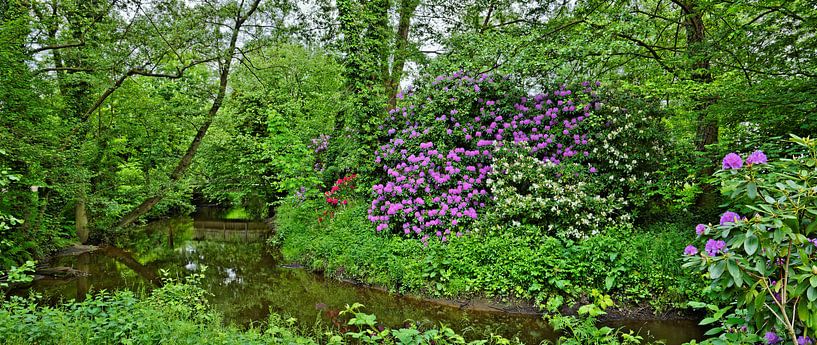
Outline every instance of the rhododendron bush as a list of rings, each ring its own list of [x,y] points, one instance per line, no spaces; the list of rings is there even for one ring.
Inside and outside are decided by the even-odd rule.
[[[401,104],[390,112],[382,128],[385,143],[375,153],[375,160],[385,176],[380,183],[373,186],[374,197],[369,212],[369,220],[375,224],[378,232],[392,232],[419,237],[425,242],[433,236],[445,241],[452,236],[460,236],[474,228],[474,224],[492,206],[501,204],[489,185],[489,176],[515,174],[512,167],[498,169],[497,159],[521,155],[543,165],[561,167],[573,174],[584,175],[597,173],[597,168],[588,164],[590,135],[582,130],[582,125],[600,105],[594,88],[599,84],[584,83],[577,89],[562,87],[534,95],[529,95],[517,87],[515,79],[484,74],[474,75],[458,72],[448,76],[440,76],[424,88],[405,90]],[[560,169],[554,169],[554,178],[559,178]],[[545,219],[543,225],[554,219]]]
[[[817,141],[813,139],[793,137],[792,142],[805,150],[805,154],[788,159],[770,161],[762,151],[756,151],[742,155],[735,153],[727,154],[722,161],[722,170],[715,174],[732,200],[731,210],[726,212],[713,224],[700,224],[694,229],[700,240],[684,249],[686,268],[701,270],[711,281],[711,290],[734,298],[737,310],[742,313],[740,317],[729,316],[717,330],[724,332],[723,338],[728,340],[740,333],[763,334],[767,343],[776,343],[785,338],[803,344],[817,332]],[[714,323],[717,318],[709,318],[704,323]]]

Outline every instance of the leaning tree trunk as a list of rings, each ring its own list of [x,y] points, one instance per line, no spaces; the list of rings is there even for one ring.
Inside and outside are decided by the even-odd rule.
[[[185,153],[181,158],[170,176],[169,183],[165,188],[171,188],[180,181],[191,164],[194,157],[199,147],[221,106],[225,97],[232,60],[236,52],[236,47],[239,33],[242,25],[253,13],[257,8],[260,0],[255,0],[244,17],[239,15],[233,28],[226,58],[221,64],[220,80],[218,92],[208,112],[204,122],[197,132]],[[146,214],[157,204],[164,198],[164,190],[161,190],[155,195],[145,200],[130,212],[123,217],[116,223],[115,227],[119,228],[128,226],[142,216]]]

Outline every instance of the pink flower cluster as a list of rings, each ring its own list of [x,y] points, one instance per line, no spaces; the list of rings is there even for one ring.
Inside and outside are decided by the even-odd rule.
[[[566,160],[586,158],[590,153],[581,147],[588,145],[588,135],[580,132],[580,124],[588,118],[595,107],[595,95],[588,82],[581,91],[575,92],[564,87],[540,95],[519,97],[519,92],[509,92],[510,78],[498,78],[485,74],[473,77],[459,71],[449,76],[438,76],[429,90],[411,89],[403,94],[407,104],[391,110],[382,129],[388,141],[375,152],[375,162],[380,165],[384,174],[383,182],[373,186],[374,198],[367,218],[376,225],[378,233],[386,230],[419,237],[426,242],[431,235],[445,241],[452,235],[461,236],[492,199],[486,184],[494,156],[520,151],[545,163],[559,164]]]

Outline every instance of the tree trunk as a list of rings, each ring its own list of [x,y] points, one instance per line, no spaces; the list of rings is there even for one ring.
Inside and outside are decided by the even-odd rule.
[[[416,9],[419,4],[419,0],[400,0],[399,19],[396,40],[396,48],[393,54],[393,64],[391,72],[386,79],[386,91],[389,98],[388,103],[390,109],[396,107],[396,98],[399,88],[399,84],[402,78],[403,71],[408,53],[410,26],[412,18]]]
[[[77,237],[79,238],[80,243],[85,244],[89,238],[88,221],[86,205],[85,194],[81,193],[76,201],[75,206],[75,225]]]
[[[197,132],[195,137],[188,147],[187,151],[181,158],[170,176],[169,183],[165,188],[172,188],[182,178],[189,167],[199,147],[221,106],[225,96],[231,64],[235,54],[238,37],[241,27],[246,20],[254,13],[258,6],[260,0],[255,0],[249,9],[245,16],[238,15],[231,36],[226,59],[221,63],[220,80],[218,92],[208,112],[204,122]],[[126,227],[148,212],[164,198],[164,189],[157,194],[145,200],[134,209],[119,220],[115,226],[117,228]]]
[[[695,0],[688,0],[684,1],[674,0],[682,9],[684,16],[684,25],[687,38],[687,57],[690,61],[691,67],[691,79],[697,83],[710,84],[713,80],[710,67],[710,57],[705,46],[706,32],[702,14],[696,5]],[[707,158],[711,158],[707,151],[707,146],[718,142],[718,135],[719,127],[717,119],[708,114],[709,107],[714,103],[714,99],[707,95],[694,95],[695,104],[694,108],[697,113],[697,124],[695,142],[696,151],[703,153]],[[696,201],[696,206],[705,212],[716,208],[720,200],[715,186],[707,183],[701,183],[702,192]],[[710,176],[714,171],[714,162],[704,165],[700,172],[700,176]]]
[[[690,60],[692,69],[691,77],[693,81],[700,83],[709,84],[713,82],[710,66],[710,58],[704,45],[706,36],[705,26],[703,19],[703,15],[697,7],[694,1],[677,2],[681,8],[684,14],[684,25],[687,38],[687,55]],[[713,98],[706,96],[695,96],[696,105],[694,110],[698,111],[695,147],[697,151],[704,152],[707,145],[717,143],[718,139],[718,121],[707,114],[708,107],[713,103]]]

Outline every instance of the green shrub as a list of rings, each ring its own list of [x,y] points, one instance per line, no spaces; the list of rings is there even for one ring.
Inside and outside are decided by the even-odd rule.
[[[539,235],[539,230],[531,226],[519,226],[491,235],[475,233],[443,243],[432,239],[426,246],[415,240],[376,234],[365,218],[367,205],[356,199],[345,208],[339,211],[334,219],[318,223],[314,204],[308,201],[301,204],[293,203],[279,207],[276,227],[279,233],[269,241],[279,246],[285,260],[298,262],[334,277],[357,280],[402,292],[410,292],[438,296],[465,296],[484,295],[501,299],[522,298],[543,304],[551,297],[560,295],[576,301],[594,289],[613,295],[616,300],[628,303],[651,303],[655,309],[667,308],[701,296],[702,282],[696,275],[681,269],[679,261],[682,255],[676,249],[692,240],[694,235],[685,230],[686,224],[658,224],[652,227],[635,229],[627,226],[609,228],[601,234],[579,241]]]
[[[793,341],[799,337],[814,336],[817,329],[817,223],[817,139],[793,137],[792,142],[802,147],[806,154],[789,159],[767,162],[767,157],[760,151],[755,151],[746,158],[746,163],[737,153],[730,153],[723,159],[723,169],[715,174],[732,200],[732,210],[750,215],[746,218],[733,211],[724,212],[717,224],[699,224],[695,229],[705,246],[699,250],[693,245],[688,245],[684,251],[687,256],[684,266],[705,272],[711,283],[708,290],[726,300],[734,300],[735,313],[714,330],[724,332],[723,338],[730,341],[733,336],[729,329],[742,327],[748,333],[768,334]],[[703,322],[714,323],[717,318],[710,318]]]

